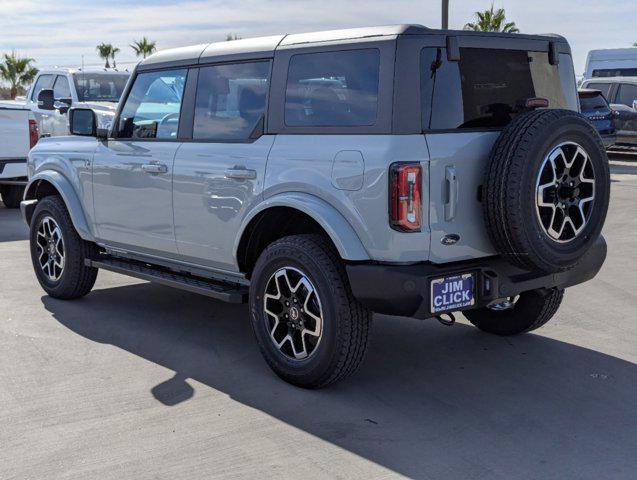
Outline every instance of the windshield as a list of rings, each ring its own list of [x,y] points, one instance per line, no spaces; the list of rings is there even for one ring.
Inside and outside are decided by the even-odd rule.
[[[82,102],[99,101],[104,102],[118,102],[122,94],[129,77],[128,73],[115,74],[95,73],[88,73],[80,72],[73,74],[73,78],[79,101]]]

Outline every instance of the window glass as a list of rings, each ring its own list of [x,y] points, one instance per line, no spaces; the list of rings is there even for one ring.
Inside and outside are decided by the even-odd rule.
[[[355,50],[294,55],[290,61],[287,83],[285,107],[285,123],[289,126],[369,126],[376,124],[378,102],[380,52],[376,49]]]
[[[245,140],[249,138],[264,114],[265,110],[268,87],[269,62],[255,62],[214,66],[201,68],[199,72],[196,98],[195,115],[193,130],[193,139]]]
[[[71,96],[70,88],[69,83],[66,77],[58,75],[56,78],[53,89],[54,91],[54,99],[66,98],[70,98]]]
[[[602,94],[597,94],[581,93],[580,96],[580,103],[582,112],[594,111],[596,110],[609,109],[608,105]]]
[[[592,73],[592,77],[606,77],[629,76],[637,76],[637,68],[621,68],[617,69],[595,69]]]
[[[585,88],[597,90],[601,91],[603,96],[607,99],[609,98],[610,91],[612,84],[608,83],[588,83]]]
[[[519,50],[461,48],[461,62],[447,62],[444,54],[436,70],[435,87],[431,128],[443,129],[448,128],[479,128],[502,127],[509,123],[515,116],[524,111],[522,107],[526,99],[536,97],[548,98],[550,108],[566,108],[576,110],[578,107],[572,68],[566,68],[571,62],[567,55],[562,57],[563,68],[549,64],[547,52],[530,52]],[[422,75],[430,75],[430,66],[422,65]],[[461,105],[457,104],[461,94]]]
[[[78,96],[80,102],[100,101],[109,102],[118,102],[123,92],[129,77],[129,73],[99,73],[79,72],[72,75]]]
[[[632,107],[635,100],[637,100],[637,85],[627,84],[621,84],[618,92],[617,99],[617,103]]]
[[[38,79],[33,90],[31,99],[36,102],[38,97],[39,92],[43,89],[51,89],[53,82],[53,75],[44,74],[38,77]]]
[[[182,97],[187,73],[186,69],[142,73],[137,76],[121,113],[118,126],[117,137],[145,139],[154,138],[177,138]]]

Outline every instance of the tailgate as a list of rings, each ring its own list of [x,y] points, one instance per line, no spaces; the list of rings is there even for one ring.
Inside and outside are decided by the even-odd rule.
[[[446,132],[439,134],[429,134],[425,136],[430,154],[429,173],[430,180],[429,215],[431,234],[430,260],[434,263],[440,263],[457,261],[493,255],[496,253],[490,243],[483,218],[483,211],[479,196],[479,189],[482,184],[485,166],[492,146],[501,132]],[[459,240],[455,243],[449,244],[443,240],[457,234]]]

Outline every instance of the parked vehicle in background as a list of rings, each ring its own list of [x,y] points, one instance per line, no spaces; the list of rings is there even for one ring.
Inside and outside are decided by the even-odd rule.
[[[83,107],[93,109],[96,113],[101,128],[109,128],[115,113],[116,106],[131,73],[114,69],[96,68],[81,69],[55,68],[40,71],[26,95],[25,101],[0,102],[0,106],[25,106],[33,112],[38,125],[41,137],[69,135],[67,110],[72,107]],[[55,109],[42,108],[42,100],[48,100],[56,105]],[[44,98],[39,98],[44,90]]]
[[[592,89],[581,89],[578,92],[580,102],[581,112],[596,128],[601,137],[605,147],[608,148],[613,145],[616,141],[614,118],[616,114],[613,111],[601,91]]]
[[[24,188],[27,182],[27,157],[29,150],[38,142],[38,127],[33,113],[25,106],[21,107],[17,105],[13,107],[0,107],[0,197],[7,208],[17,208],[22,200]]]
[[[586,89],[593,89],[601,91],[606,98],[611,108],[614,112],[614,124],[616,132],[616,141],[613,148],[637,148],[637,77],[611,77],[609,78],[599,78],[587,80],[583,83],[582,87]]]
[[[454,323],[454,312],[461,312],[478,328],[496,335],[516,335],[542,327],[558,310],[566,288],[595,277],[606,257],[606,244],[600,233],[607,213],[610,185],[608,159],[598,133],[580,112],[570,47],[563,37],[427,29],[417,25],[398,25],[240,40],[162,51],[140,62],[132,76],[110,132],[99,129],[92,109],[71,109],[71,136],[41,141],[29,154],[30,181],[21,206],[29,228],[34,271],[45,292],[58,299],[78,298],[89,293],[101,268],[181,288],[231,302],[249,302],[252,327],[265,361],[284,380],[303,387],[320,388],[351,374],[360,364],[369,342],[372,312]]]
[[[631,48],[605,49],[590,51],[587,58],[584,79],[586,80],[594,78],[637,76],[637,48]]]

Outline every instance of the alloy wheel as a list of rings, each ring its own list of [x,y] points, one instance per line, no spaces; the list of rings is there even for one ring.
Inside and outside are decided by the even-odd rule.
[[[595,174],[590,156],[579,144],[572,142],[565,142],[555,147],[545,158],[539,172],[536,188],[536,211],[541,226],[545,234],[552,240],[559,243],[568,243],[580,235],[589,222],[595,198]]]
[[[315,353],[322,337],[323,329],[323,315],[321,303],[317,290],[306,274],[296,268],[290,267],[283,267],[272,274],[267,283],[264,298],[264,308],[267,328],[271,339],[276,348],[284,355],[293,360],[305,360]]]
[[[64,242],[61,230],[57,222],[50,216],[43,217],[38,226],[36,243],[39,265],[42,271],[50,281],[57,282],[61,277],[64,271],[65,257]]]

